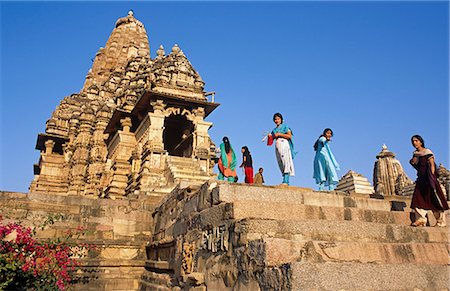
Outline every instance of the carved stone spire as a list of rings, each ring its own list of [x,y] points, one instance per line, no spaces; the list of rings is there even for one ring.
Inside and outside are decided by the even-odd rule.
[[[402,195],[402,192],[405,187],[413,183],[405,173],[401,164],[395,157],[394,153],[388,150],[387,146],[383,144],[381,152],[376,156],[377,160],[374,165],[373,184],[375,186],[375,190],[376,194],[383,195]]]
[[[49,140],[54,141],[56,150],[46,154],[62,163],[57,166],[63,170],[56,171],[49,169],[55,165],[44,162],[40,164],[41,173],[57,173],[52,176],[47,175],[37,176],[30,190],[52,193],[56,192],[74,194],[98,194],[100,186],[100,180],[106,159],[106,145],[103,139],[103,132],[112,114],[114,107],[130,109],[139,95],[145,90],[151,65],[148,38],[143,24],[135,18],[131,10],[126,17],[118,19],[112,32],[105,46],[100,49],[96,56],[92,67],[87,74],[85,83],[80,93],[65,97],[47,122],[45,134],[40,135],[37,148],[44,148],[45,142]],[[56,184],[57,180],[59,185],[64,185],[59,181],[69,181],[68,189],[59,187],[55,190],[49,187],[50,183]]]
[[[96,55],[92,68],[87,77],[83,90],[88,88],[94,84],[100,85],[109,78],[110,73],[118,68],[124,68],[130,59],[138,56],[143,57],[150,58],[150,49],[147,34],[143,24],[135,18],[133,13],[131,10],[127,16],[117,20],[115,27],[110,36],[104,48],[100,48]]]

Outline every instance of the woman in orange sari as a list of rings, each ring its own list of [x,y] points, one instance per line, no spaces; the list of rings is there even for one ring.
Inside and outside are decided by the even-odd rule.
[[[228,137],[224,137],[223,142],[220,146],[221,154],[218,163],[219,172],[218,179],[221,180],[226,180],[230,182],[234,182],[237,180],[236,167],[237,162],[236,161],[236,156],[234,151],[229,141]]]

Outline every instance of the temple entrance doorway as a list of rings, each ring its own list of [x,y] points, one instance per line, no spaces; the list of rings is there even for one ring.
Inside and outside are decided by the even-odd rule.
[[[165,118],[164,127],[163,137],[164,149],[167,151],[169,155],[183,157],[191,157],[193,150],[193,131],[194,127],[191,121],[188,121],[186,117],[182,115],[171,115]]]

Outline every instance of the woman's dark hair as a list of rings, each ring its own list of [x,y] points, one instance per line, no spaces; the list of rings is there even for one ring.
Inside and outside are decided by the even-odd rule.
[[[412,143],[414,138],[415,138],[421,142],[422,143],[422,147],[426,148],[425,147],[424,139],[419,135],[414,135],[411,137],[411,141]]]
[[[228,153],[230,152],[231,148],[230,143],[228,137],[224,136],[226,137],[223,137],[223,142],[225,146],[225,152]]]
[[[276,117],[279,117],[281,119],[281,123],[283,123],[283,117],[281,113],[276,113],[273,115],[273,119],[274,121]]]
[[[318,145],[319,141],[320,137],[325,136],[325,134],[329,131],[330,131],[332,136],[333,136],[333,132],[332,129],[328,128],[326,128],[325,130],[324,128],[323,134],[319,136],[319,138],[318,138],[313,146],[315,151],[317,151],[318,147]]]
[[[247,159],[248,162],[250,160],[251,162],[251,155],[249,150],[247,146],[243,146],[242,149],[244,149],[244,152],[242,153],[244,158],[244,155]]]

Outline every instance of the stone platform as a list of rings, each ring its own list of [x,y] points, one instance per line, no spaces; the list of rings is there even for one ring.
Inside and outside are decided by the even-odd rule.
[[[91,291],[106,290],[137,290],[140,278],[143,272],[145,263],[145,246],[151,234],[153,220],[151,215],[155,204],[168,193],[154,193],[142,197],[128,198],[122,200],[102,199],[96,199],[77,196],[63,196],[50,194],[30,193],[0,192],[0,214],[3,218],[3,224],[12,221],[21,221],[23,225],[33,227],[40,226],[52,215],[62,215],[64,219],[56,219],[55,223],[37,231],[37,237],[41,239],[63,237],[68,230],[74,230],[80,226],[86,229],[86,234],[80,237],[79,242],[94,245],[96,250],[91,251],[81,262],[83,272],[79,273],[80,278],[90,281],[86,284],[75,285],[75,290]]]
[[[115,200],[70,196],[0,192],[0,212],[5,222],[21,220],[26,225],[39,225],[51,214],[64,214],[64,219],[37,233],[42,238],[54,238],[81,225],[89,231],[80,241],[98,246],[83,261],[83,277],[90,280],[88,284],[76,286],[76,290],[306,290],[448,290],[449,274],[449,228],[427,227],[415,228],[410,226],[411,216],[408,197],[390,196],[382,200],[370,198],[366,195],[348,194],[341,192],[318,192],[308,188],[259,186],[209,181],[203,184],[161,192]]]
[[[448,228],[429,227],[415,228],[410,226],[411,218],[408,197],[390,196],[383,200],[370,198],[366,195],[349,195],[342,192],[318,192],[311,189],[291,187],[286,188],[223,183],[213,181],[196,188],[176,189],[165,198],[154,214],[155,230],[147,250],[146,270],[140,284],[140,290],[170,290],[178,288],[185,290],[439,290],[449,290],[449,238]]]

